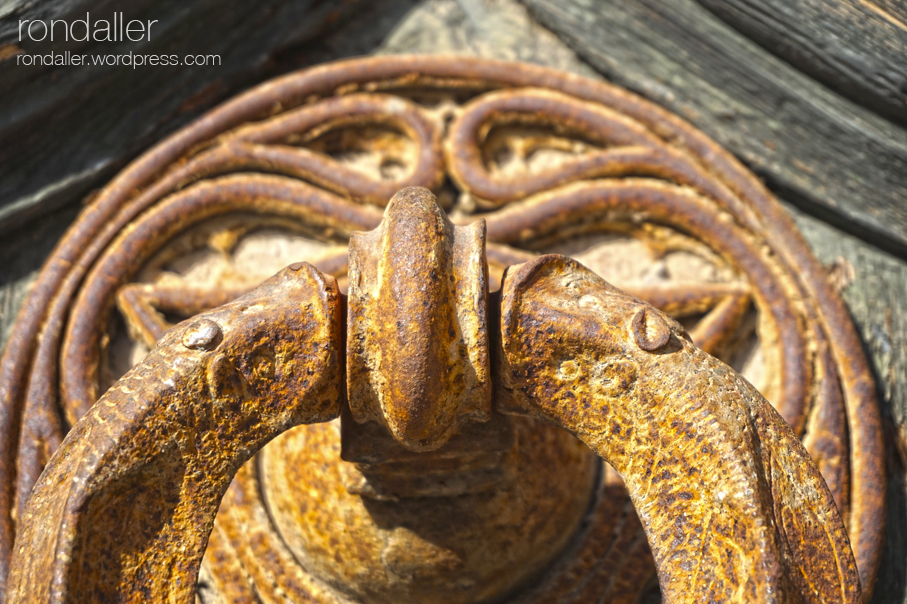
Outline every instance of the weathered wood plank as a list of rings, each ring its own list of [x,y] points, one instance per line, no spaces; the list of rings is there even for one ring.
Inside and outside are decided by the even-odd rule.
[[[603,0],[593,3],[577,0],[523,0],[532,14],[566,41],[583,58],[612,81],[640,93],[682,115],[740,157],[786,197],[830,221],[907,258],[907,132],[865,108],[840,97],[731,28],[694,0]]]
[[[21,212],[5,212],[3,191],[16,188],[17,173],[0,159],[0,234],[7,234],[0,238],[0,351],[4,345],[32,280],[57,241],[78,212],[83,193],[93,187],[102,185],[120,164],[143,151],[169,131],[215,102],[220,96],[209,97],[183,116],[170,116],[161,123],[159,114],[152,110],[146,116],[139,115],[126,102],[105,104],[113,93],[95,90],[93,82],[87,87],[102,98],[86,101],[80,111],[98,110],[97,141],[87,133],[81,140],[88,154],[96,153],[106,154],[103,165],[84,177],[66,176],[64,164],[57,165],[62,172],[48,165],[41,179],[50,196],[20,198]],[[248,77],[260,81],[284,72],[340,58],[369,53],[382,43],[398,21],[415,5],[417,0],[376,0],[355,6],[356,11],[334,14],[337,19],[332,30],[311,40],[282,49],[272,48],[265,68]],[[4,145],[3,112],[4,95],[0,94],[0,157],[25,150],[28,139],[16,142],[12,149]],[[37,144],[54,144],[54,121],[34,126],[40,139]],[[58,141],[64,147],[78,146],[79,124],[66,123],[68,135],[76,138]],[[175,103],[184,103],[195,88],[186,85],[182,94],[178,89],[168,89]],[[126,86],[117,78],[124,77],[127,82],[133,76],[117,72],[104,75],[114,88]],[[23,18],[60,17],[57,13],[23,13]],[[124,139],[104,148],[104,140],[117,137]],[[3,63],[0,59],[0,91],[3,84]],[[0,19],[0,26],[13,16],[8,14]],[[49,81],[41,80],[35,87],[45,84],[53,89]],[[267,7],[260,4],[258,10],[267,15]],[[228,94],[231,90],[227,87],[217,95]],[[42,3],[38,8],[46,9],[51,3]],[[38,156],[48,150],[35,149]],[[28,113],[27,119],[39,119]],[[61,116],[64,121],[76,118]],[[305,25],[299,31],[308,31]]]
[[[907,5],[865,0],[697,0],[733,27],[800,70],[823,83],[836,92],[902,125],[907,125],[907,17]]]
[[[449,54],[475,56],[540,64],[589,77],[600,78],[594,69],[578,58],[576,54],[554,34],[534,21],[523,6],[514,0],[424,0],[401,20],[376,51],[376,54]]]
[[[33,3],[11,0],[0,9],[9,11],[0,18],[0,149],[0,232],[6,232],[32,218],[76,199],[105,180],[141,150],[217,102],[265,76],[277,52],[322,35],[328,25],[364,8],[364,3],[335,0],[294,2],[275,0],[253,3],[217,0],[182,2],[63,0]],[[30,40],[19,41],[19,20],[84,19],[89,12],[92,20],[109,19],[119,11],[125,19],[154,20],[150,42],[66,42],[58,25],[54,42]],[[21,64],[24,56],[67,52],[89,55],[162,55],[183,60],[186,54],[218,55],[208,66],[183,65],[103,66],[88,65],[32,66]],[[41,38],[41,26],[34,27],[34,37]]]

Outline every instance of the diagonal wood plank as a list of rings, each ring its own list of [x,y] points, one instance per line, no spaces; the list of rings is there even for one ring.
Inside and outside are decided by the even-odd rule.
[[[907,132],[871,111],[837,95],[734,30],[694,0],[604,0],[592,3],[581,0],[522,0],[534,16],[564,39],[580,56],[611,80],[646,96],[688,119],[744,160],[782,196],[831,222],[903,257],[907,257]]]
[[[254,3],[206,0],[151,2],[147,0],[49,0],[44,2],[0,1],[0,233],[6,233],[85,196],[92,189],[103,184],[136,155],[217,103],[253,84],[283,71],[340,56],[368,52],[386,33],[388,27],[409,9],[414,0],[287,2],[276,0]],[[32,28],[37,42],[26,35],[20,41],[19,22],[85,19],[88,12],[93,23],[116,13],[126,19],[156,20],[150,38],[139,41],[65,41],[58,25],[56,40],[40,40],[41,26]],[[363,17],[368,18],[368,28],[341,44],[329,35]],[[66,52],[84,57],[85,64],[41,65],[45,60],[66,59]],[[210,57],[203,66],[186,62],[187,55]],[[145,63],[132,67],[133,56],[142,56]],[[123,61],[115,65],[94,62]]]
[[[704,6],[739,31],[765,48],[845,97],[867,107],[903,126],[907,124],[907,4],[896,0],[761,0],[697,0]]]

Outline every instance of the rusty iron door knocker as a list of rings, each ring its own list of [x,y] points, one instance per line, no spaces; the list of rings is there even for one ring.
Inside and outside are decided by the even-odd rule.
[[[856,601],[870,594],[880,553],[884,482],[874,385],[846,310],[782,208],[733,157],[677,117],[615,87],[537,67],[463,58],[387,57],[343,62],[287,76],[234,99],[148,152],[99,193],[49,259],[11,336],[0,370],[2,464],[0,563],[12,601],[184,600],[210,593],[212,600],[427,602],[636,602],[656,573],[666,601]],[[258,234],[280,232],[290,260],[306,259],[256,287],[281,254],[248,255]],[[753,381],[779,412],[733,370],[702,351],[718,356]],[[124,358],[137,358],[150,353],[122,378]],[[612,464],[602,468],[590,449]]]
[[[71,430],[32,492],[13,558],[9,595],[12,602],[194,601],[195,582],[219,502],[238,469],[268,441],[294,424],[324,422],[340,416],[345,374],[349,411],[356,423],[380,422],[407,450],[437,451],[467,424],[489,422],[494,411],[537,415],[569,431],[608,461],[624,479],[653,551],[663,596],[667,602],[859,602],[861,587],[844,525],[822,476],[789,426],[755,389],[731,369],[694,346],[683,326],[653,307],[618,290],[575,261],[559,255],[543,256],[507,270],[495,312],[487,313],[484,221],[458,228],[449,221],[427,188],[406,188],[390,201],[384,222],[375,231],[354,236],[351,247],[345,372],[341,297],[335,280],[305,263],[293,265],[251,293],[169,330],[151,354],[112,387]],[[490,366],[489,340],[497,342],[497,367]],[[501,319],[489,328],[488,314]]]

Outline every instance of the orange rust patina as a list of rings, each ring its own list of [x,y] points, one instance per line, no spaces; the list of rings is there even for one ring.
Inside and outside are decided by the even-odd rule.
[[[429,189],[408,187],[392,198],[380,228],[352,239],[347,349],[350,421],[383,423],[398,445],[374,437],[350,444],[381,465],[417,464],[417,469],[444,473],[444,461],[454,461],[464,484],[435,486],[464,497],[450,508],[438,504],[436,524],[412,523],[382,539],[371,526],[408,512],[393,488],[392,469],[360,481],[388,487],[367,512],[332,505],[330,512],[360,518],[325,544],[325,514],[307,513],[295,498],[272,498],[273,513],[308,570],[329,589],[368,602],[462,602],[495,600],[526,583],[530,573],[551,562],[577,527],[591,483],[580,449],[548,430],[492,417],[490,383],[496,384],[495,409],[505,414],[532,414],[576,435],[621,475],[639,514],[654,555],[664,602],[859,602],[860,581],[843,522],[821,474],[789,426],[749,383],[727,366],[694,346],[679,322],[615,288],[574,260],[551,254],[508,269],[494,314],[486,312],[484,223],[458,229],[449,222]],[[324,422],[337,417],[343,404],[342,303],[335,281],[303,262],[289,267],[250,294],[175,327],[75,425],[49,463],[25,507],[7,593],[10,602],[194,602],[199,569],[218,504],[240,466],[272,438],[296,424]],[[574,469],[582,487],[551,490],[534,471],[547,458]],[[442,451],[454,434],[494,422],[470,457],[448,445],[448,456],[420,457],[422,451]],[[301,478],[278,451],[264,458],[265,477]],[[497,494],[470,480],[483,472],[512,471]],[[489,371],[488,337],[498,346],[496,368]],[[516,494],[546,509],[528,514]],[[421,497],[438,496],[425,480]]]
[[[194,601],[196,577],[219,502],[238,468],[269,440],[295,424],[329,421],[338,415],[343,395],[341,299],[335,281],[305,264],[287,268],[249,295],[171,329],[151,354],[110,389],[71,431],[42,476],[25,509],[7,599],[11,602],[43,602]]]
[[[25,537],[26,505],[39,476],[69,433],[113,384],[163,338],[172,325],[251,291],[282,266],[305,259],[349,293],[349,351],[339,377],[350,390],[336,422],[291,428],[239,469],[221,501],[201,566],[197,595],[204,602],[476,602],[540,603],[637,602],[658,590],[652,550],[654,524],[616,474],[575,437],[538,419],[501,415],[504,358],[498,346],[503,270],[551,252],[572,256],[608,281],[679,320],[695,344],[747,377],[781,414],[813,458],[846,525],[866,599],[870,597],[883,540],[885,486],[875,385],[845,306],[778,201],[735,158],[677,116],[614,86],[535,66],[458,57],[390,56],[344,61],[288,75],[231,100],[149,150],[98,193],[54,251],[35,283],[0,361],[0,592],[5,592],[11,556]],[[766,540],[765,573],[751,573],[743,592],[769,585],[790,599],[801,583],[771,583],[801,557],[804,577],[816,574],[785,511],[775,545]],[[639,354],[659,355],[666,335],[654,310],[623,317]],[[717,542],[680,527],[670,539],[679,565],[697,542],[705,556]],[[443,212],[421,195],[383,217],[382,210],[396,190],[424,186],[436,195]],[[761,489],[771,465],[759,451],[746,454],[765,463],[746,483]],[[733,403],[762,422],[767,416],[760,406]],[[125,578],[140,572],[129,556],[122,558]],[[600,366],[619,375],[628,368],[617,361]],[[545,410],[519,403],[513,407],[537,416]],[[763,514],[766,498],[754,494],[753,505]],[[687,505],[681,500],[660,499],[656,506]],[[797,504],[797,492],[772,498]],[[742,416],[748,434],[763,435]]]

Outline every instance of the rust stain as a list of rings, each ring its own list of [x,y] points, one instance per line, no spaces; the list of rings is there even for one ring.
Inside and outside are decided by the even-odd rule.
[[[178,113],[185,113],[194,111],[199,108],[204,107],[209,105],[221,95],[224,88],[223,82],[219,80],[215,80],[181,103],[177,110]]]
[[[884,19],[903,30],[907,30],[907,23],[906,23],[888,11],[869,0],[857,0],[858,3],[865,8],[875,13]]]
[[[7,60],[23,52],[21,48],[15,43],[11,43],[4,45],[0,46],[0,62]]]

